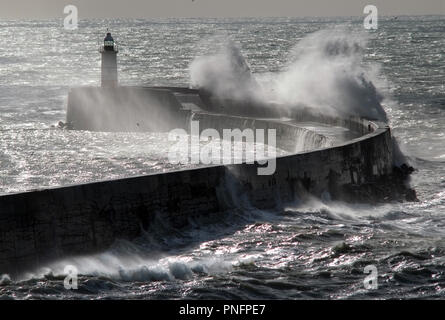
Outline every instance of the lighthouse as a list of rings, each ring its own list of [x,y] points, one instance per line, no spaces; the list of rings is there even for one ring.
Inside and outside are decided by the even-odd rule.
[[[111,34],[109,31],[104,39],[104,44],[100,47],[100,51],[102,56],[101,73],[101,83],[102,87],[117,87],[118,85],[117,62],[117,58],[118,48]]]

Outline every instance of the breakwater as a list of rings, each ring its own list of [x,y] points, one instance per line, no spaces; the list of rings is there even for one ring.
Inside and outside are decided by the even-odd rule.
[[[219,216],[230,210],[236,210],[242,196],[253,208],[268,209],[279,208],[286,203],[314,196],[324,199],[343,200],[359,199],[366,201],[413,200],[413,191],[404,186],[404,176],[393,172],[393,146],[390,129],[386,124],[355,117],[344,119],[322,116],[318,117],[304,112],[294,113],[292,120],[265,119],[238,115],[231,115],[203,109],[198,94],[192,91],[171,93],[166,89],[158,89],[154,99],[152,90],[147,101],[155,101],[156,108],[162,108],[162,102],[174,107],[161,116],[173,126],[188,128],[192,120],[200,122],[200,129],[212,128],[220,131],[228,128],[275,129],[277,133],[277,145],[289,151],[290,155],[277,158],[275,174],[268,176],[257,175],[259,163],[208,167],[62,187],[0,196],[0,273],[17,274],[29,267],[34,267],[62,257],[92,253],[108,248],[117,239],[132,239],[138,237],[143,230],[148,230],[155,219],[160,218],[178,228],[187,225],[190,218]],[[79,91],[69,99],[68,122],[77,129],[108,129],[115,121],[90,122],[86,126],[80,115],[93,105],[84,103],[98,93]],[[330,125],[340,125],[357,133],[357,137],[339,144],[331,145],[328,137],[298,125],[306,121],[316,121]],[[94,105],[102,111],[107,105],[117,109],[117,102],[112,98],[98,95]],[[126,113],[133,114],[125,124],[132,126],[135,119],[139,119],[139,131],[151,124],[128,110],[134,104],[127,104]],[[139,110],[145,110],[142,98],[138,98],[136,105]],[[295,145],[302,142],[305,150],[295,153]],[[179,112],[178,120],[172,117],[173,112]],[[141,91],[141,97],[148,93],[141,89],[133,89]],[[73,109],[80,105],[83,112]],[[127,126],[113,129],[128,130]]]

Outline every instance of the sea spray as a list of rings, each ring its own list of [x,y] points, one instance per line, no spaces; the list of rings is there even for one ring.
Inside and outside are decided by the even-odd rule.
[[[333,116],[357,115],[387,122],[387,116],[381,104],[383,97],[375,87],[374,82],[376,80],[374,66],[365,66],[363,62],[364,54],[364,49],[367,43],[366,37],[360,33],[355,34],[341,28],[339,29],[318,31],[301,40],[292,50],[289,65],[286,70],[276,76],[274,85],[275,99],[286,105],[293,107],[300,105],[304,105],[323,113],[327,113]]]
[[[190,76],[191,86],[210,92],[218,97],[222,99],[230,99],[243,100],[252,98],[258,94],[259,87],[255,80],[251,74],[250,68],[236,43],[230,39],[226,39],[217,45],[216,53],[198,56],[194,60],[190,66]],[[220,36],[216,40],[220,41]]]
[[[235,42],[228,40],[218,43],[219,51],[215,54],[199,56],[190,64],[190,73],[191,85],[210,92],[221,99],[230,99],[256,101],[262,102],[273,101],[290,109],[306,106],[316,113],[322,113],[334,116],[343,116],[356,115],[387,122],[387,116],[381,104],[384,98],[374,84],[378,79],[378,66],[371,65],[365,66],[363,60],[367,37],[361,33],[352,33],[344,28],[337,28],[333,30],[324,30],[316,32],[304,38],[291,50],[287,67],[281,72],[260,77],[260,83],[253,77],[240,49],[236,47]]]
[[[0,286],[4,286],[9,285],[12,283],[10,276],[7,274],[2,274],[4,275],[0,275]]]

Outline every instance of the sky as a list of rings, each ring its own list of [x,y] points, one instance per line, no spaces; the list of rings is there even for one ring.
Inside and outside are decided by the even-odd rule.
[[[40,19],[64,17],[63,8],[70,4],[77,6],[79,11],[79,18],[113,18],[118,17],[127,18],[154,18],[177,17],[273,17],[277,16],[288,17],[315,16],[363,16],[363,10],[366,5],[371,4],[377,6],[380,15],[406,15],[445,14],[445,0],[299,0],[0,0],[0,19]]]

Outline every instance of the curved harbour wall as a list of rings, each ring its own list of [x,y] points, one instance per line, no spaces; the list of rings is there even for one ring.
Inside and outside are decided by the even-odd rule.
[[[389,127],[383,124],[357,118],[345,119],[328,118],[319,120],[326,123],[339,124],[360,131],[363,136],[333,147],[326,147],[327,138],[291,123],[275,120],[265,120],[203,112],[190,111],[183,119],[187,121],[199,120],[201,129],[210,128],[221,130],[225,128],[265,128],[277,129],[277,144],[289,150],[301,134],[305,133],[312,145],[313,151],[296,153],[277,158],[275,174],[268,176],[258,176],[257,171],[259,163],[209,167],[63,187],[10,195],[0,196],[0,273],[16,274],[30,266],[38,266],[51,260],[67,256],[91,253],[108,248],[117,238],[132,239],[140,235],[142,230],[148,230],[155,219],[160,218],[176,227],[186,226],[191,217],[211,217],[237,208],[236,197],[245,196],[252,207],[265,209],[278,208],[285,203],[301,199],[309,194],[319,197],[329,197],[333,199],[350,199],[363,193],[370,194],[376,189],[368,186],[385,182],[394,183],[391,133]],[[379,201],[386,196],[380,189],[367,199]],[[301,114],[296,116],[307,120],[313,116]]]

